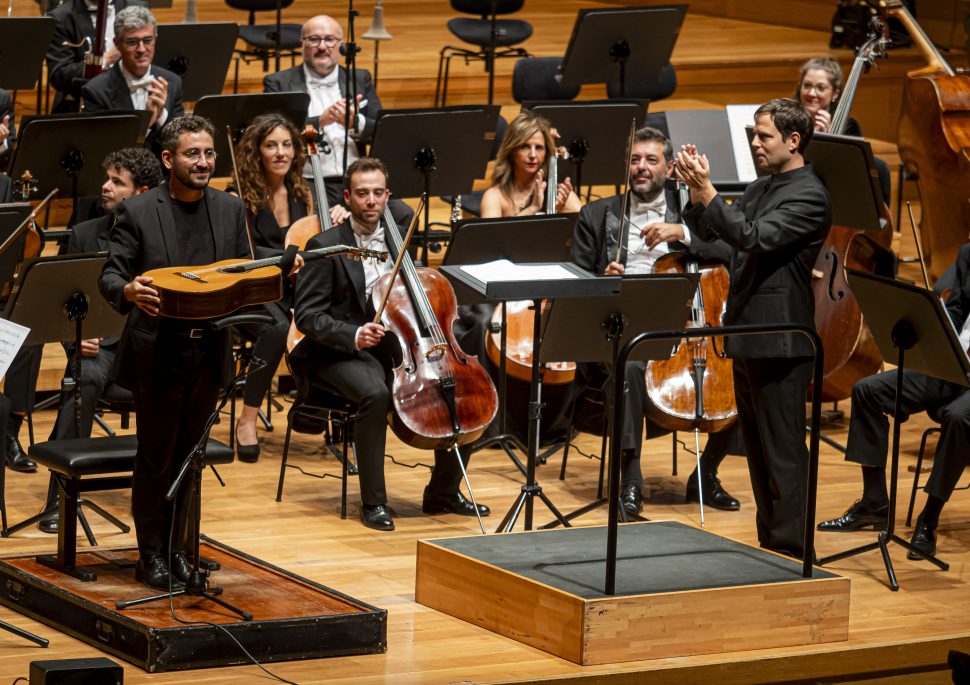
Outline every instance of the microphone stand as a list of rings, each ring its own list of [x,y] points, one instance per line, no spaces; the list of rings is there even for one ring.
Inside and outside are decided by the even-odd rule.
[[[344,118],[344,143],[342,165],[343,172],[345,173],[348,165],[348,149],[351,123],[350,119],[351,103],[356,107],[357,100],[356,55],[360,50],[355,41],[355,18],[359,15],[359,11],[353,9],[353,0],[349,0],[348,21],[348,34],[349,40],[340,45],[340,52],[345,58],[346,63],[345,72],[345,82],[344,95],[348,101]],[[356,109],[353,124],[354,132],[358,133]]]

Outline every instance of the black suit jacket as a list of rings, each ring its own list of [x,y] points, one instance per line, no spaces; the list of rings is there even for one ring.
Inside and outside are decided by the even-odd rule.
[[[619,195],[592,202],[581,209],[574,227],[570,258],[573,263],[594,274],[602,274],[609,263],[615,260],[623,195]],[[707,243],[692,236],[690,248],[679,242],[671,244],[671,250],[685,250],[702,259],[727,262],[730,249],[722,243]],[[680,223],[681,219],[677,207],[677,201],[674,193],[667,190],[667,210],[664,220],[668,223]],[[625,248],[621,252],[620,263],[626,265],[628,252]],[[628,237],[628,231],[624,231],[621,238],[625,247]]]
[[[84,112],[94,112],[112,110],[133,110],[134,107],[129,89],[119,67],[115,66],[90,80],[82,89]],[[184,115],[181,78],[173,72],[153,64],[149,69],[152,75],[165,78],[168,82],[168,94],[166,104],[168,115],[166,122]],[[150,129],[149,137],[155,136],[160,128],[157,123]]]
[[[0,204],[5,203],[10,203],[12,200],[12,182],[9,176],[3,173],[0,173]]]
[[[0,89],[0,122],[2,122],[3,118],[9,116],[8,126],[9,130],[7,141],[7,150],[3,153],[6,157],[12,151],[16,137],[15,117],[14,104],[8,91],[4,89]]]
[[[719,194],[706,208],[695,204],[685,212],[684,219],[693,232],[706,239],[720,238],[733,247],[730,263],[731,286],[723,324],[793,323],[814,327],[815,307],[811,272],[831,224],[830,200],[825,188],[808,163],[799,169],[758,179],[749,185],[740,201],[730,207]],[[727,341],[727,351],[731,357],[757,358],[781,358],[810,357],[814,353],[810,341],[801,334],[736,336]]]
[[[164,372],[157,360],[164,346],[159,344],[175,327],[175,320],[147,315],[124,298],[124,287],[136,276],[153,269],[180,265],[188,262],[188,256],[181,254],[172,211],[172,200],[167,182],[155,188],[124,200],[118,209],[116,221],[110,235],[108,255],[99,283],[102,294],[116,310],[128,316],[116,361],[116,377],[119,384],[134,391],[150,391],[154,377],[151,371]],[[216,261],[233,258],[251,258],[244,220],[244,209],[241,200],[221,191],[205,188],[205,201],[214,243]]]
[[[959,335],[970,313],[970,243],[966,243],[959,249],[955,265],[955,279],[951,293],[946,302],[946,309]]]
[[[365,118],[365,128],[354,137],[358,140],[367,143],[372,139],[376,120],[376,116],[381,107],[376,91],[373,86],[370,73],[364,69],[356,69],[356,91],[367,103],[362,110]],[[308,92],[303,64],[264,77],[263,84],[265,93],[288,92]],[[338,83],[341,94],[347,97],[345,90],[346,71],[342,66],[338,66]],[[317,119],[307,117],[307,123],[319,128]]]
[[[76,100],[81,96],[80,87],[74,84],[75,79],[83,79],[85,46],[71,47],[63,43],[75,44],[87,37],[94,41],[95,27],[83,0],[69,0],[62,5],[51,11],[50,15],[55,21],[55,27],[46,57],[50,85],[54,87],[56,94],[52,111],[62,111],[62,101],[69,95]],[[130,5],[148,6],[148,3],[137,0],[112,0],[116,13]]]

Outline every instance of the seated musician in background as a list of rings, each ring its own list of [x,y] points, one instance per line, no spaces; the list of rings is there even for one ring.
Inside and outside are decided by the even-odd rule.
[[[686,250],[703,259],[725,261],[723,246],[694,239],[681,221],[678,199],[674,192],[666,189],[667,180],[673,175],[673,150],[670,142],[660,130],[647,127],[635,131],[630,160],[630,218],[622,237],[618,238],[623,195],[600,199],[582,208],[574,230],[570,261],[592,273],[614,275],[651,273],[654,261],[671,250]],[[625,404],[621,473],[621,501],[627,513],[633,516],[641,511],[643,478],[640,459],[647,402],[643,362],[630,362],[625,374],[629,399]],[[703,476],[699,484],[697,470],[688,479],[687,500],[698,501],[698,487],[702,482],[704,503],[720,509],[737,510],[741,504],[724,489],[717,478],[717,470],[733,440],[737,440],[736,428],[709,435],[701,461]],[[591,387],[603,387],[609,370],[598,364],[579,364],[577,370],[576,397]],[[621,240],[624,247],[617,258],[617,244]]]
[[[49,84],[55,89],[55,97],[51,112],[56,113],[78,111],[81,94],[81,87],[85,69],[85,54],[91,48],[84,40],[89,39],[91,45],[95,43],[96,24],[98,4],[97,0],[69,0],[49,12],[56,23],[46,57]],[[147,6],[147,2],[139,2],[135,0],[109,0],[105,30],[105,50],[101,60],[103,68],[108,69],[118,61],[120,54],[114,43],[114,19],[117,12],[129,6],[136,5]]]
[[[181,77],[168,70],[153,64],[157,27],[154,15],[144,7],[132,6],[119,11],[114,20],[114,43],[120,54],[120,59],[116,66],[91,79],[82,89],[84,112],[95,112],[109,110],[146,110],[150,112],[148,139],[153,141],[168,119],[183,116]]]
[[[4,160],[3,167],[7,167],[6,161],[12,151],[16,138],[16,133],[14,103],[11,97],[10,92],[4,89],[0,89],[0,160]]]
[[[557,148],[549,121],[524,108],[509,124],[497,155],[492,176],[492,185],[483,195],[481,205],[481,218],[490,218],[534,215],[549,210],[544,206],[546,201],[546,178],[548,174],[548,155]],[[574,213],[580,210],[582,203],[572,189],[570,178],[565,178],[557,187],[555,213]]]
[[[204,322],[158,317],[160,299],[145,272],[157,268],[208,264],[225,259],[251,257],[242,201],[208,186],[215,165],[214,126],[207,120],[193,115],[171,119],[161,130],[162,162],[169,173],[168,181],[121,204],[109,241],[109,255],[99,280],[103,296],[120,312],[129,316],[116,356],[116,382],[133,392],[137,414],[136,431],[138,442],[132,485],[132,513],[135,525],[139,555],[135,578],[149,586],[164,589],[185,581],[192,569],[184,540],[190,506],[184,486],[173,503],[164,498],[181,463],[201,436],[205,422],[214,408],[227,366],[224,359],[225,336],[206,327]]]
[[[108,213],[103,217],[79,223],[73,228],[66,250],[68,254],[107,252],[115,214],[123,200],[142,193],[157,186],[162,180],[161,166],[154,155],[143,147],[130,147],[108,154],[102,163],[106,178],[101,190],[102,205]],[[89,338],[81,341],[80,378],[62,391],[57,415],[50,439],[55,440],[79,437],[90,438],[97,404],[111,380],[118,342],[117,338]],[[55,512],[39,521],[40,530],[56,534],[59,515]],[[65,345],[68,360],[65,375],[73,377],[76,351],[74,344]],[[75,435],[75,397],[79,384],[81,394],[80,433]],[[46,508],[57,503],[57,491],[55,483],[51,477]]]
[[[828,132],[841,94],[843,75],[839,63],[831,57],[823,56],[808,60],[801,66],[799,83],[794,97],[803,105],[812,117],[814,130],[821,132]],[[874,164],[878,173],[884,201],[888,204],[891,190],[891,183],[889,167],[884,160],[874,157]],[[857,120],[849,116],[844,135],[863,137],[861,128]]]
[[[249,125],[236,147],[235,155],[241,188],[238,192],[244,203],[256,258],[278,255],[283,252],[285,235],[291,224],[314,211],[310,187],[302,176],[305,155],[300,134],[289,120],[279,114],[260,115]],[[259,333],[254,345],[254,354],[267,364],[247,377],[244,392],[244,406],[236,426],[236,450],[241,461],[254,462],[258,459],[260,451],[256,430],[256,422],[261,402],[270,386],[286,347],[286,338],[291,319],[292,293],[287,292],[283,299],[267,306],[268,313],[274,318],[274,324],[268,325]],[[341,206],[334,206],[330,212],[333,223],[341,223],[349,215]]]
[[[306,335],[290,355],[291,366],[295,372],[357,404],[354,432],[361,494],[360,518],[366,527],[384,531],[394,530],[392,513],[388,506],[383,467],[385,454],[387,419],[392,400],[389,388],[392,346],[399,343],[392,337],[388,338],[382,325],[374,322],[375,308],[371,300],[372,289],[380,277],[392,269],[392,261],[354,260],[341,258],[310,261],[297,278],[294,318],[298,330]],[[306,248],[313,249],[341,244],[381,251],[389,250],[384,231],[393,229],[384,225],[382,218],[389,196],[386,166],[375,158],[361,158],[348,167],[344,195],[351,213],[348,221],[312,238]],[[424,492],[422,509],[426,514],[453,513],[470,516],[476,515],[474,505],[463,497],[459,489],[461,471],[452,452],[436,450],[434,471]],[[480,515],[488,516],[488,506],[478,505]],[[468,454],[463,450],[463,459],[467,462]]]
[[[802,155],[813,133],[812,116],[795,100],[775,99],[757,109],[752,146],[759,168],[770,173],[749,184],[741,200],[729,206],[710,181],[710,162],[692,145],[684,145],[675,158],[676,173],[689,186],[691,203],[682,216],[692,233],[705,240],[720,239],[732,248],[730,263],[731,288],[724,317],[724,325],[785,323],[814,327],[814,298],[811,284],[812,268],[830,228],[831,214],[828,192]],[[805,487],[809,456],[806,444],[806,395],[813,367],[811,342],[799,333],[727,337],[726,352],[733,360],[735,396],[755,502],[758,538],[762,547],[800,558],[804,550]]]
[[[970,441],[970,389],[905,369],[903,376],[901,409],[905,417],[929,409],[940,415],[940,435],[931,474],[924,488],[927,494],[926,504],[917,521],[910,544],[926,554],[934,555],[936,550],[936,531],[941,513],[967,464]],[[838,532],[859,530],[864,528],[885,529],[889,510],[889,499],[886,482],[886,464],[889,445],[889,415],[893,411],[898,371],[894,369],[862,379],[853,385],[849,436],[846,447],[846,460],[860,464],[863,484],[862,496],[840,517],[819,523],[818,530]],[[970,346],[970,244],[964,244],[958,252],[953,289],[946,302],[946,309],[965,350]],[[918,559],[918,555],[908,552],[909,559]]]

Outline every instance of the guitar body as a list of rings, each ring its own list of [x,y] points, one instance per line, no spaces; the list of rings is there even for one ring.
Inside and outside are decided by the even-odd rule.
[[[280,300],[284,292],[280,269],[275,266],[266,266],[239,273],[227,273],[221,270],[225,267],[250,262],[243,259],[230,259],[199,267],[172,267],[148,271],[143,275],[153,278],[151,286],[158,291],[160,299],[160,315],[180,319],[208,319],[227,315],[245,306],[268,303]]]

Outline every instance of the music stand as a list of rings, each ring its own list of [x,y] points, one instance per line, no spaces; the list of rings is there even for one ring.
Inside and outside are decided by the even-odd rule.
[[[805,153],[805,160],[812,163],[814,172],[822,180],[830,195],[832,211],[832,224],[849,228],[877,232],[885,228],[886,220],[882,218],[885,205],[874,162],[870,143],[862,138],[824,133],[814,133]]]
[[[32,212],[29,203],[12,203],[0,206],[0,246],[4,243]],[[24,234],[0,253],[0,286],[12,283],[14,275],[20,262],[24,244],[25,236]]]
[[[489,127],[489,113],[484,106],[453,106],[444,108],[425,108],[394,110],[382,110],[378,112],[370,154],[382,160],[389,170],[394,195],[400,198],[427,197],[447,195],[453,196],[466,192],[487,166],[491,141],[486,136],[494,133],[494,123]],[[429,245],[430,202],[426,202],[424,210],[424,226],[420,234],[412,239],[421,246],[420,260],[426,264]],[[462,154],[452,154],[456,150],[462,150]],[[445,236],[435,236],[437,241]]]
[[[635,128],[641,128],[646,120],[648,100],[623,99],[617,100],[582,102],[547,102],[525,103],[532,111],[548,119],[559,135],[559,145],[568,149],[569,159],[558,161],[558,175],[560,179],[573,175],[577,192],[584,185],[621,185],[626,177],[626,168],[617,157],[617,150],[625,150],[628,146],[631,121],[635,121]]]
[[[439,269],[453,284],[457,293],[463,291],[483,301],[496,302],[515,300],[532,300],[534,309],[541,312],[543,299],[587,297],[591,295],[607,296],[618,292],[621,278],[595,276],[570,263],[560,263],[552,265],[524,265],[528,267],[557,267],[573,276],[568,278],[522,277],[515,279],[496,278],[485,282],[467,270],[473,267],[443,266]],[[497,532],[511,532],[524,505],[525,509],[525,530],[532,530],[533,499],[538,496],[561,524],[569,526],[568,522],[544,493],[534,477],[538,458],[541,417],[540,344],[542,337],[541,323],[544,317],[534,317],[533,338],[533,358],[530,388],[529,421],[526,478],[519,495],[498,527]]]
[[[610,371],[606,386],[607,435],[613,435],[613,422],[617,419],[610,400],[614,383],[623,381],[622,371],[618,376],[615,364],[620,348],[635,336],[645,331],[674,330],[682,327],[690,315],[690,303],[699,280],[699,274],[658,275],[658,273],[623,277],[620,294],[614,296],[579,298],[550,303],[544,314],[543,345],[538,355],[541,362],[563,358],[575,361],[609,363]],[[673,346],[670,341],[656,341],[639,347],[629,358],[638,361],[670,358]],[[609,503],[600,489],[594,501],[564,516],[565,520],[571,520]],[[555,527],[555,521],[544,527]],[[621,507],[620,516],[625,517]]]
[[[11,96],[15,102],[17,90],[33,90],[41,80],[43,62],[55,28],[55,20],[47,15],[39,17],[0,17],[0,86],[15,92]],[[37,111],[41,112],[42,89],[38,87],[36,99]]]
[[[24,346],[55,342],[74,342],[77,350],[73,367],[74,383],[80,383],[80,341],[87,337],[116,337],[121,334],[126,318],[115,311],[99,293],[98,283],[105,260],[105,255],[82,254],[40,258],[26,263],[18,276],[16,285],[5,309],[4,318],[30,328]],[[74,560],[76,555],[76,540],[59,533],[57,554],[37,556],[39,563],[84,581],[96,579],[96,575],[78,566],[65,564],[66,559]],[[79,517],[78,504],[86,504],[126,533],[128,527],[95,504],[67,496],[62,492],[57,506],[61,522]],[[27,526],[46,515],[46,510],[4,531],[6,536]],[[75,394],[75,434],[80,435],[80,414],[81,392]],[[51,312],[63,312],[64,316],[52,316]]]
[[[458,222],[441,265],[481,264],[504,258],[517,264],[544,262],[568,261],[575,217],[568,215],[545,215],[502,219],[475,219]],[[527,448],[507,428],[507,374],[506,347],[507,343],[506,302],[501,301],[501,316],[499,380],[498,434],[474,444],[475,451],[493,446],[499,446],[525,475],[526,469],[512,450],[512,445],[525,452]],[[479,304],[476,294],[468,301],[460,300],[460,304]],[[469,297],[468,291],[462,291],[462,296]],[[523,240],[522,235],[527,235],[529,239]]]
[[[78,197],[100,195],[100,189],[104,182],[103,160],[111,152],[135,144],[147,129],[147,118],[151,114],[143,111],[107,112],[41,116],[26,116],[22,119],[18,142],[11,165],[11,178],[19,178],[28,170],[36,180],[38,186],[34,189],[41,197],[56,188],[70,189],[73,210],[76,214]]]
[[[846,268],[847,279],[858,301],[884,359],[897,365],[896,393],[894,402],[889,507],[886,529],[879,533],[877,541],[821,559],[820,565],[857,555],[877,548],[881,551],[891,589],[898,592],[899,586],[888,551],[888,546],[892,541],[943,570],[948,570],[948,564],[931,555],[925,554],[894,533],[895,521],[900,434],[902,421],[900,417],[903,373],[909,370],[970,388],[970,362],[944,306],[935,293],[918,287],[857,270]]]
[[[583,9],[578,12],[574,28],[556,78],[566,85],[580,85],[589,83],[620,82],[620,97],[625,97],[626,81],[656,81],[662,69],[669,61],[688,8],[687,4],[665,6],[600,9]]]
[[[214,176],[230,176],[232,171],[231,157],[226,136],[220,134],[229,126],[233,132],[233,140],[238,141],[245,129],[256,116],[269,112],[278,112],[294,124],[297,129],[302,130],[305,126],[310,99],[306,92],[288,92],[286,93],[264,93],[233,95],[206,95],[197,102],[193,114],[206,118],[213,123],[217,132],[214,143],[217,154]]]
[[[189,24],[159,24],[153,63],[175,73],[182,78],[183,100],[195,101],[206,95],[216,95],[221,94],[238,35],[238,24],[230,22],[210,22]]]

